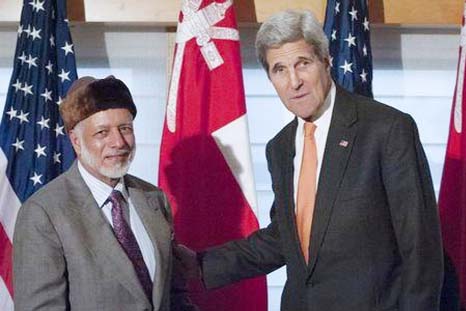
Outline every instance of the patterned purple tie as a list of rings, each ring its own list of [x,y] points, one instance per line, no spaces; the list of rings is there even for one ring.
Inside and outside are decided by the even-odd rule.
[[[123,216],[123,206],[125,201],[120,191],[113,190],[108,200],[113,204],[111,212],[112,216],[114,234],[133,265],[137,276],[148,298],[152,303],[152,287],[153,285],[149,273],[136,239],[130,227]]]

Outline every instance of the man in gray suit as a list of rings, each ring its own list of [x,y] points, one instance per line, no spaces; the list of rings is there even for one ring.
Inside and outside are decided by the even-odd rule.
[[[427,161],[421,145],[415,123],[410,116],[373,100],[347,92],[332,81],[330,74],[330,60],[327,40],[320,24],[310,12],[286,11],[275,15],[263,23],[257,34],[256,49],[259,58],[282,102],[296,117],[267,143],[266,153],[274,195],[270,225],[254,233],[246,239],[231,242],[197,255],[204,283],[209,288],[219,287],[239,280],[268,273],[286,264],[287,278],[281,301],[283,310],[296,311],[316,310],[333,311],[351,310],[364,311],[438,311],[443,268],[441,242],[435,198]],[[196,255],[186,250],[178,255],[184,258],[187,269],[193,274],[197,273]]]
[[[89,77],[80,78],[72,86],[59,110],[78,159],[70,169],[33,195],[20,209],[14,235],[14,285],[15,310],[195,310],[186,298],[182,278],[178,273],[172,253],[174,243],[171,212],[165,195],[160,189],[127,173],[135,151],[135,139],[133,131],[133,120],[136,115],[136,108],[129,90],[123,82],[111,76],[100,80]]]

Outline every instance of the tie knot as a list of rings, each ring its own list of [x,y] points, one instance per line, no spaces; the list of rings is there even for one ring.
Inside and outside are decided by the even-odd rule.
[[[305,122],[304,125],[304,136],[307,137],[313,137],[316,129],[317,127],[314,123],[310,122]]]
[[[108,200],[112,202],[113,203],[119,203],[124,201],[124,198],[121,192],[117,190],[113,190],[110,195]]]

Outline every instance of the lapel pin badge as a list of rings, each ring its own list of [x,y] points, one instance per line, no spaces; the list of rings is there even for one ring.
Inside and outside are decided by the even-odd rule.
[[[342,140],[339,142],[339,146],[344,147],[346,148],[348,145],[349,144],[348,141],[344,140]]]

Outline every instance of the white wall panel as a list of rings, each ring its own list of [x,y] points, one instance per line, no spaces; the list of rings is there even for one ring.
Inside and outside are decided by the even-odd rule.
[[[256,188],[257,191],[271,191],[270,178],[267,166],[265,155],[265,144],[252,143],[251,147],[252,159],[253,160]],[[259,210],[263,208],[259,203]]]
[[[432,96],[397,96],[389,97],[385,96],[376,98],[380,101],[398,109],[411,115],[416,121],[420,134],[421,141],[425,144],[430,143],[434,143],[441,144],[446,142],[448,135],[449,122],[450,118],[451,96],[440,97]]]
[[[278,132],[289,119],[289,115],[285,107],[281,103],[281,102],[277,96],[257,96],[253,94],[248,94],[246,100],[248,111],[248,117],[250,133],[250,139],[252,144],[267,142],[270,139]]]
[[[262,207],[259,211],[259,218],[260,226],[262,227],[266,227],[270,222],[270,216],[269,212],[273,202],[273,194],[271,191],[267,190],[258,190],[257,193],[258,205]],[[266,208],[265,207],[268,207],[268,209]]]
[[[265,74],[264,70],[260,68],[258,64],[253,60],[248,59],[244,63],[245,66],[252,67],[256,67],[252,69],[250,68],[243,70],[245,89],[246,95],[263,96],[275,96],[276,94],[274,89],[272,85]],[[252,47],[244,44],[242,45],[243,50],[247,50]],[[253,57],[253,54],[245,52],[251,57]]]
[[[444,144],[425,144],[423,145],[425,152],[426,156],[428,160],[433,181],[434,187],[438,198],[438,193],[440,188],[440,184],[442,175],[444,159],[445,155],[446,145]]]
[[[158,164],[158,155],[154,152],[160,147],[149,144],[145,144],[137,143],[137,151],[134,159],[132,163],[130,172],[138,177],[155,184],[157,180]]]
[[[280,309],[280,304],[282,291],[282,287],[280,286],[273,286],[269,285],[268,288],[268,310],[271,311],[279,311]]]

